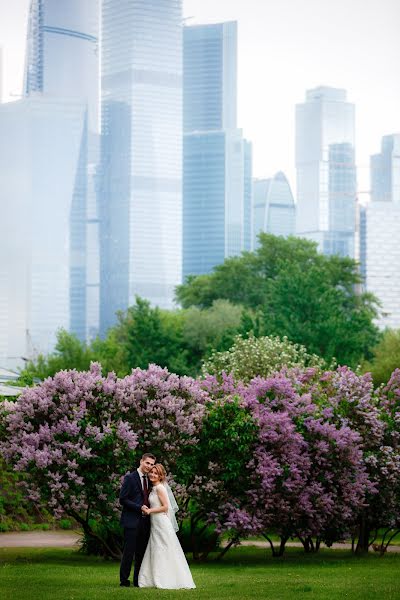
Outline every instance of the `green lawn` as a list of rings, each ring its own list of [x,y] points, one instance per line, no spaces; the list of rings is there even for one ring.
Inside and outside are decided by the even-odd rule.
[[[191,564],[192,572],[197,586],[197,590],[167,591],[118,587],[118,564],[80,555],[69,549],[0,548],[0,600],[101,600],[136,598],[147,600],[158,598],[175,599],[179,598],[244,600],[251,599],[277,599],[342,600],[346,598],[357,600],[400,600],[400,554],[389,554],[382,558],[375,554],[360,558],[342,550],[323,550],[315,556],[305,554],[299,549],[289,549],[286,558],[274,559],[263,549],[246,547],[231,550],[220,563]]]

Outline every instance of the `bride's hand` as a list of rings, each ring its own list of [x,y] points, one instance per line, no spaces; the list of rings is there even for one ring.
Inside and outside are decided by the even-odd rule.
[[[145,505],[144,504],[141,508],[142,512],[143,513],[147,515],[151,514],[150,513],[150,508]]]

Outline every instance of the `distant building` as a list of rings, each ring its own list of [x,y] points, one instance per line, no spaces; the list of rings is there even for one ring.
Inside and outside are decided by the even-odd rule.
[[[354,105],[346,101],[346,90],[325,87],[321,87],[307,91],[305,103],[296,106],[296,158],[297,182],[296,235],[316,241],[322,253],[354,257],[355,253],[354,243],[356,199],[356,173],[354,149]]]
[[[133,304],[137,294],[164,308],[173,307],[174,290],[182,278],[182,0],[132,0],[128,2],[116,2],[105,0],[102,4],[102,134],[101,163],[99,183],[101,210],[101,328],[103,335],[116,321],[116,312]]]
[[[295,212],[296,210],[293,195],[288,181],[284,173],[278,171],[273,178],[253,180],[253,216],[254,220],[253,233],[253,244],[255,248],[258,245],[257,238],[260,232],[270,233],[274,235],[287,237],[295,234]]]
[[[0,106],[0,153],[2,157],[2,184],[0,188],[0,205],[7,208],[2,224],[7,220],[10,228],[0,239],[1,254],[7,246],[7,265],[3,265],[0,281],[0,297],[4,298],[0,314],[7,315],[7,333],[0,332],[2,338],[0,355],[17,360],[19,356],[30,357],[37,352],[48,352],[53,350],[56,332],[61,326],[85,340],[97,334],[99,305],[98,254],[98,215],[95,190],[98,134],[98,54],[99,4],[97,0],[69,0],[67,4],[54,0],[31,0],[29,15],[24,87],[24,99]],[[18,248],[10,237],[11,233],[19,240],[24,240]],[[17,271],[22,276],[19,284],[15,278]]]
[[[72,251],[70,222],[76,190],[77,166],[80,160],[81,142],[85,132],[86,114],[84,105],[71,99],[60,103],[58,99],[33,95],[20,101],[3,104],[0,108],[0,203],[1,209],[0,260],[0,364],[11,368],[22,365],[22,357],[31,358],[40,352],[47,353],[54,349],[56,331],[62,327],[69,330],[71,326],[71,314],[70,297],[73,287]]]
[[[400,173],[400,134],[386,136],[382,137],[382,152],[371,157],[371,202],[361,211],[360,220],[360,252],[361,270],[364,278],[366,289],[376,295],[381,303],[378,325],[382,328],[400,328]]]
[[[251,249],[252,215],[252,164],[251,145],[243,138],[241,129],[237,129],[236,116],[237,81],[237,26],[236,21],[209,25],[197,25],[184,28],[184,76],[183,99],[184,112],[183,181],[183,276],[196,275],[209,272],[226,258]]]
[[[382,138],[381,149],[381,153],[371,156],[370,166],[371,180],[371,202],[387,202],[400,205],[400,134],[394,134],[392,135],[387,135]]]

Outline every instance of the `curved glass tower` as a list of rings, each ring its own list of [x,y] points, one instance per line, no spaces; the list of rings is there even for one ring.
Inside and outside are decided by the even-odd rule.
[[[255,179],[253,183],[254,197],[254,230],[253,228],[254,247],[257,247],[257,237],[260,232],[265,232],[280,236],[285,236],[294,235],[295,229],[295,205],[293,195],[288,181],[283,172],[277,172],[273,178],[267,179]]]
[[[125,309],[135,302],[136,295],[146,298],[156,305],[167,308],[172,306],[175,286],[181,282],[182,260],[182,190],[182,0],[102,0],[102,119],[101,184],[101,332],[105,332],[116,320],[116,311]]]

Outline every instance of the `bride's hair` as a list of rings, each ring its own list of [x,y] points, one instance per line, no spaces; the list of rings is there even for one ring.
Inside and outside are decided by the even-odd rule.
[[[166,471],[163,465],[159,463],[158,463],[154,465],[151,470],[156,470],[158,477],[160,481],[161,482],[165,481],[166,477]]]

